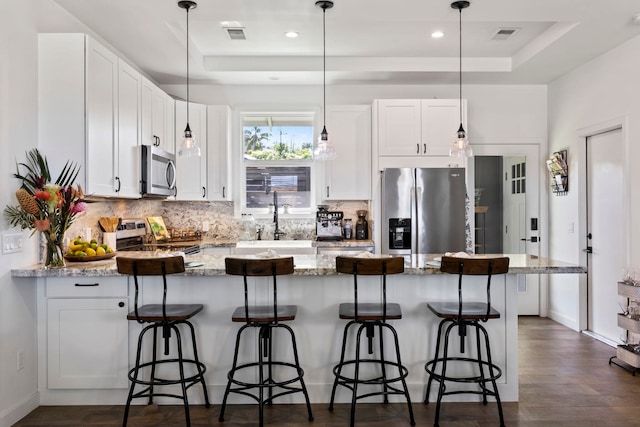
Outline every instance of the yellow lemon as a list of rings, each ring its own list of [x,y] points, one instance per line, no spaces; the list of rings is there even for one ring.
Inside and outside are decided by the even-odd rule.
[[[95,256],[97,251],[90,247],[87,247],[85,250],[86,254],[89,256]]]
[[[102,247],[98,247],[96,250],[96,254],[99,255],[104,255],[106,252],[104,248]]]

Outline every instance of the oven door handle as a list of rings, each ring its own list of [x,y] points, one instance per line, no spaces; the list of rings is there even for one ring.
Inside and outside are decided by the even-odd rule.
[[[165,172],[165,176],[169,189],[173,189],[175,187],[176,179],[176,168],[174,163],[172,160],[168,160]]]

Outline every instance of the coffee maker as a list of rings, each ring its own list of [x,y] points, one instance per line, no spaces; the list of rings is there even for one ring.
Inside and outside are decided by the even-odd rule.
[[[316,214],[316,239],[319,241],[339,241],[343,239],[342,230],[342,222],[344,215],[342,211],[328,211],[323,209],[319,209]]]

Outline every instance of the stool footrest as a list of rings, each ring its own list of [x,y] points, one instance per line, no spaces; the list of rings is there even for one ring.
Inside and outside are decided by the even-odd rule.
[[[494,364],[491,364],[486,361],[472,358],[450,357],[446,359],[447,364],[454,362],[460,362],[471,363],[476,365],[481,364],[483,368],[487,368],[487,375],[468,377],[458,377],[444,376],[436,371],[436,364],[445,362],[444,358],[435,359],[430,361],[425,364],[425,369],[432,377],[435,381],[445,381],[465,383],[483,383],[495,381],[502,376],[502,372],[501,368]],[[493,369],[494,375],[490,375]]]
[[[234,378],[236,372],[249,368],[256,368],[261,365],[257,362],[253,362],[240,365],[229,371],[227,376],[230,382],[237,385],[247,388],[262,387],[281,387],[301,380],[304,374],[304,370],[298,367],[293,363],[277,361],[270,362],[272,367],[277,366],[285,367],[294,369],[297,373],[297,376],[283,381],[279,381],[276,383],[266,380],[261,383],[259,382],[245,382]],[[261,366],[267,368],[269,364],[265,363]],[[229,389],[230,393],[234,391],[234,389]]]
[[[400,381],[404,379],[408,376],[408,369],[396,362],[378,359],[365,359],[358,362],[361,364],[374,364],[380,366],[384,364],[385,367],[391,367],[400,370],[400,375],[390,378],[381,376],[373,378],[365,379],[359,378],[356,382],[355,378],[346,376],[341,372],[344,367],[350,365],[356,365],[356,360],[349,360],[336,364],[333,369],[333,372],[341,385],[354,384],[356,383],[361,384],[388,384]]]
[[[196,383],[201,381],[206,371],[206,366],[201,362],[189,359],[183,359],[182,361],[184,365],[192,365],[196,367],[199,372],[187,377],[186,375],[183,381],[179,378],[173,378],[171,379],[156,377],[147,380],[136,378],[135,374],[144,368],[149,367],[172,363],[178,364],[180,359],[166,359],[153,362],[147,362],[139,365],[139,367],[130,369],[128,375],[130,381],[137,384],[152,386],[172,385],[175,384],[188,383],[187,388]]]

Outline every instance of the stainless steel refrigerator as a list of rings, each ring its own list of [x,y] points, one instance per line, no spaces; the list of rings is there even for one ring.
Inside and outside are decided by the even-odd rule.
[[[466,223],[465,219],[466,199],[465,168],[388,168],[383,171],[382,194],[382,253],[403,255],[412,254],[431,254],[462,251],[466,250]]]

